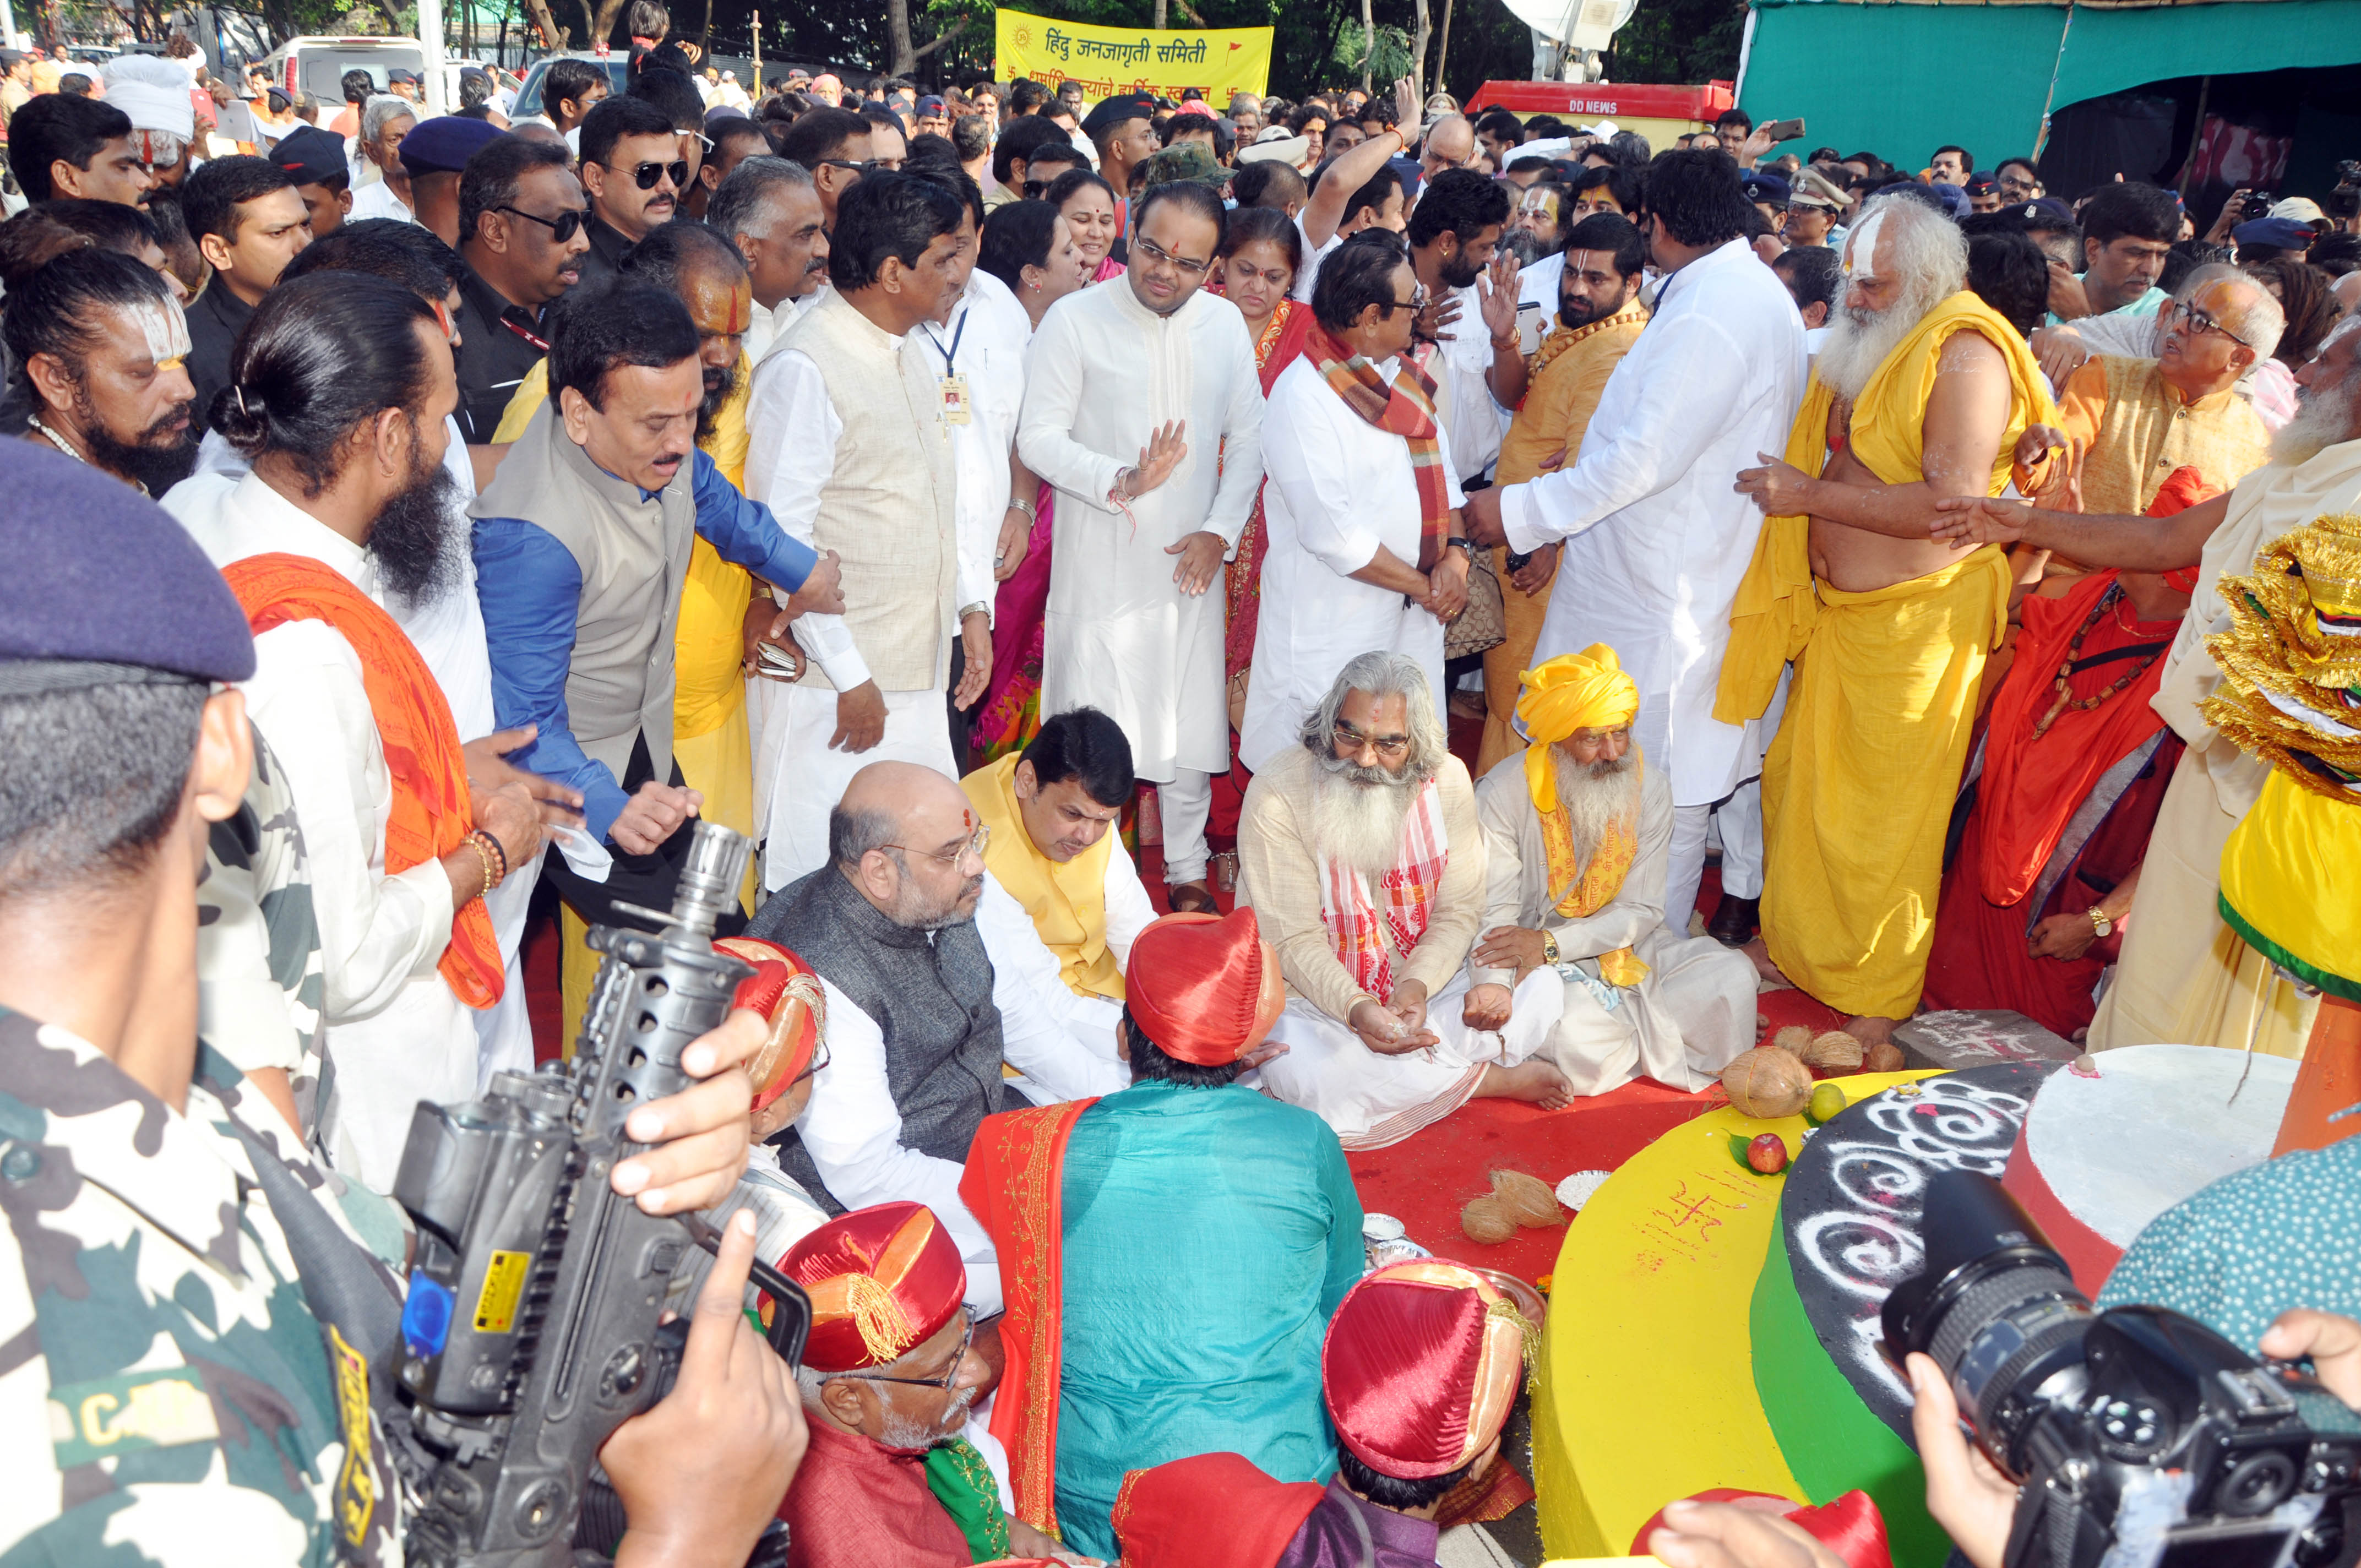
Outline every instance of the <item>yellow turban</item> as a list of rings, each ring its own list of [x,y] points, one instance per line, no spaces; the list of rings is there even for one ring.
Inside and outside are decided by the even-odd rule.
[[[1636,716],[1641,703],[1635,681],[1621,670],[1615,650],[1600,642],[1578,653],[1559,656],[1521,674],[1521,691],[1515,710],[1532,742],[1526,751],[1525,767],[1529,793],[1536,810],[1545,816],[1559,808],[1551,747],[1582,729],[1614,729],[1627,724]]]

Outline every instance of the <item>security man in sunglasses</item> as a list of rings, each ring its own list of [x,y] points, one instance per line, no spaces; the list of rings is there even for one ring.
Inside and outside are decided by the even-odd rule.
[[[590,207],[590,248],[582,258],[582,276],[597,282],[617,274],[623,253],[675,215],[692,171],[682,157],[680,135],[668,115],[645,99],[609,98],[593,108],[581,127],[579,173]]]
[[[468,161],[459,186],[459,250],[467,270],[460,284],[462,352],[457,368],[461,405],[457,413],[470,444],[489,444],[516,389],[548,352],[547,313],[556,300],[579,281],[590,241],[586,232],[589,210],[563,144],[512,136],[500,138]]]

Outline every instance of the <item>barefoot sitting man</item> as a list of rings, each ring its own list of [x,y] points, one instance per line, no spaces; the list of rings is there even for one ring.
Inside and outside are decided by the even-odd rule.
[[[1470,1023],[1503,1029],[1528,999],[1519,980],[1545,988],[1540,1004],[1560,1012],[1544,1050],[1576,1094],[1598,1094],[1642,1075],[1684,1091],[1702,1088],[1752,1041],[1756,976],[1748,959],[1709,937],[1690,938],[1664,924],[1663,872],[1674,828],[1673,788],[1662,770],[1650,768],[1630,734],[1641,695],[1611,648],[1598,644],[1524,672],[1516,715],[1532,743],[1488,771],[1475,790],[1488,862],[1487,930],[1474,950],[1467,1005]]]
[[[1507,1096],[1562,1106],[1567,1085],[1547,1060],[1528,1060],[1547,1039],[1556,1014],[1539,1000],[1502,1033],[1468,1018],[1463,967],[1484,910],[1486,851],[1466,766],[1451,754],[1419,661],[1375,651],[1350,660],[1301,729],[1301,745],[1286,749],[1256,775],[1245,800],[1239,832],[1240,906],[1254,906],[1279,957],[1290,1000],[1270,1037],[1290,1051],[1263,1068],[1263,1086],[1278,1098],[1311,1108],[1329,1123],[1347,1149],[1385,1147],[1439,1120],[1474,1096]]]
[[[1847,1016],[1846,1027],[1870,1044],[1883,1041],[1916,1007],[1930,947],[1946,827],[1960,773],[1985,657],[2003,637],[2012,577],[2006,557],[1994,546],[1962,556],[1927,537],[1939,499],[1997,494],[2009,478],[2015,441],[2028,424],[2050,422],[2055,409],[2023,337],[1964,286],[1968,247],[1954,224],[1905,194],[1872,202],[1847,240],[1845,302],[1817,358],[1783,461],[1741,472],[1737,483],[1768,515],[1736,603],[1715,713],[1729,723],[1762,714],[1787,659],[1799,659],[1790,701],[1765,764],[1766,890],[1761,919],[1769,959],[1788,980]]]

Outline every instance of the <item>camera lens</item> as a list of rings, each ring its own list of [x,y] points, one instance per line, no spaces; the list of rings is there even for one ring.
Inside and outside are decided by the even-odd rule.
[[[1887,1346],[1896,1362],[1914,1351],[1930,1355],[1955,1389],[1961,1410],[1995,1462],[2014,1475],[2025,1471],[2015,1449],[2030,1421],[2053,1398],[2080,1394],[2083,1335],[2092,1317],[2089,1302],[2075,1286],[2067,1266],[2006,1191],[1990,1177],[1946,1171],[1930,1183],[1921,1224],[1927,1266],[1895,1288],[1882,1310]]]
[[[2294,1490],[2297,1478],[2295,1464],[2286,1453],[2275,1449],[2250,1453],[2235,1463],[2224,1478],[2216,1493],[2216,1506],[2223,1514],[2242,1519],[2264,1515],[2279,1506]]]

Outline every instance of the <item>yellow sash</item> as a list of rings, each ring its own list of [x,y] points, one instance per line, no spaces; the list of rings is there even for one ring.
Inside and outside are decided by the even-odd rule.
[[[1065,863],[1054,862],[1039,853],[1027,832],[1012,782],[1021,754],[1012,753],[966,776],[961,784],[983,822],[992,829],[985,864],[992,874],[1026,910],[1044,945],[1060,959],[1061,979],[1077,995],[1122,1002],[1126,997],[1122,969],[1107,945],[1104,877],[1117,836],[1112,829],[1088,850]]]
[[[1590,916],[1613,900],[1625,880],[1637,850],[1637,821],[1610,821],[1588,861],[1578,872],[1568,813],[1556,805],[1554,747],[1537,745],[1528,751],[1528,773],[1533,770],[1533,752],[1543,752],[1540,762],[1553,808],[1540,811],[1549,886],[1566,890],[1554,905],[1557,913],[1571,919]],[[1636,988],[1651,971],[1650,966],[1627,946],[1598,956],[1601,975],[1612,985]],[[1644,760],[1635,760],[1635,774],[1644,768]],[[1635,815],[1640,792],[1634,788]]]
[[[1936,304],[1877,368],[1851,409],[1847,448],[1883,484],[1901,485],[1922,481],[1923,422],[1944,342],[1960,330],[1979,330],[2007,358],[2013,390],[2010,416],[1996,452],[1986,494],[1998,495],[2010,480],[2016,440],[2031,423],[2056,423],[2059,416],[2045,378],[2024,337],[1971,292],[1960,291]],[[1809,519],[1792,515],[1766,519],[1731,612],[1732,634],[1719,680],[1713,717],[1727,723],[1744,723],[1762,715],[1774,692],[1782,667],[1802,651],[1811,633],[1817,603],[1809,556]],[[1809,475],[1819,476],[1828,456],[1827,428],[1835,393],[1815,373],[1791,430],[1784,460]]]

